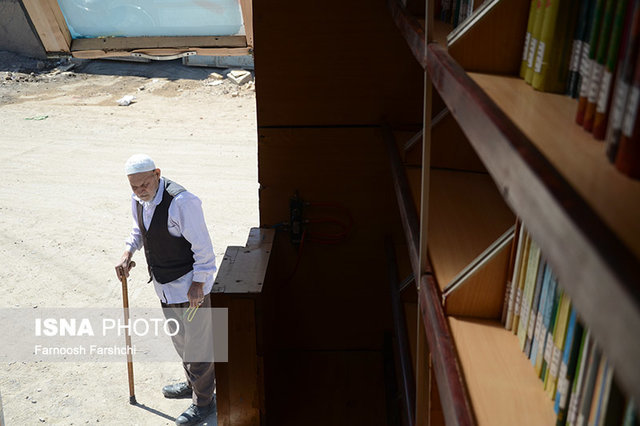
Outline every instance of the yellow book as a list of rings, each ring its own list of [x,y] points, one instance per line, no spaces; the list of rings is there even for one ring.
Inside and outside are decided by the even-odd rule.
[[[529,84],[531,84],[534,73],[534,68],[536,54],[538,45],[538,41],[540,37],[544,19],[545,5],[546,2],[542,0],[537,0],[534,20],[534,24],[530,42],[529,45],[529,50],[527,60],[527,69],[525,75],[525,81]]]
[[[525,78],[528,62],[529,45],[531,41],[531,37],[535,21],[535,16],[537,0],[532,0],[530,6],[529,17],[528,15],[527,31],[524,44],[522,61],[520,71],[520,77]]]
[[[528,256],[531,240],[528,233],[524,232],[524,238],[525,238],[522,255],[522,262],[520,266],[520,270],[517,283],[513,283],[516,294],[513,318],[512,330],[514,334],[517,334],[519,324],[520,312],[522,301],[522,296],[524,288],[525,276],[527,268],[527,264]]]
[[[522,296],[522,304],[520,310],[520,316],[517,334],[521,350],[524,350],[529,320],[529,315],[531,311],[531,304],[533,297],[540,258],[540,249],[534,241],[531,240],[527,262],[527,268],[525,278],[524,288]]]

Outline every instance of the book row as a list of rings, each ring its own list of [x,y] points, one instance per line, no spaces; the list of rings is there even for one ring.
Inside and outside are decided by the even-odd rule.
[[[541,385],[554,405],[558,425],[614,425],[637,426],[639,422],[635,403],[624,396],[614,377],[614,368],[599,347],[589,330],[585,328],[567,293],[563,291],[539,247],[524,228],[520,228],[512,277],[508,285],[503,322],[506,328],[516,335],[521,349],[529,359],[535,372],[541,381]]]
[[[578,99],[576,123],[592,134],[596,140],[606,140],[608,158],[619,171],[640,180],[640,126],[638,112],[640,100],[640,58],[638,54],[640,43],[640,0],[531,0],[520,72],[520,76],[535,89],[549,92],[562,93]]]

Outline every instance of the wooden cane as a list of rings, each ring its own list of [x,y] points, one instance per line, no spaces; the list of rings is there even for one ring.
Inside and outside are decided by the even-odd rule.
[[[132,356],[130,349],[131,345],[131,337],[129,332],[125,333],[125,337],[127,356],[128,381],[129,385],[129,401],[132,406],[137,404],[135,396],[134,387]],[[125,324],[129,324],[129,310],[128,293],[126,273],[122,273],[121,277],[123,298],[124,318]],[[129,265],[129,270],[135,266],[135,262],[131,261]]]

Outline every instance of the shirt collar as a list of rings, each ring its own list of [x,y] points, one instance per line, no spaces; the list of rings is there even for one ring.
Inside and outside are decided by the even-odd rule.
[[[132,196],[134,200],[146,207],[153,206],[157,206],[162,201],[165,183],[164,185],[164,178],[161,177],[159,181],[158,188],[154,197],[151,201],[146,202],[141,200],[137,195],[133,194]]]

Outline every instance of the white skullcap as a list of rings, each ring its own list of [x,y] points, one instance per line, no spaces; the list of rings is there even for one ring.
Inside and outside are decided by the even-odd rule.
[[[156,168],[154,161],[146,154],[135,154],[128,159],[125,165],[125,171],[126,175],[129,175],[144,172],[155,170]]]

